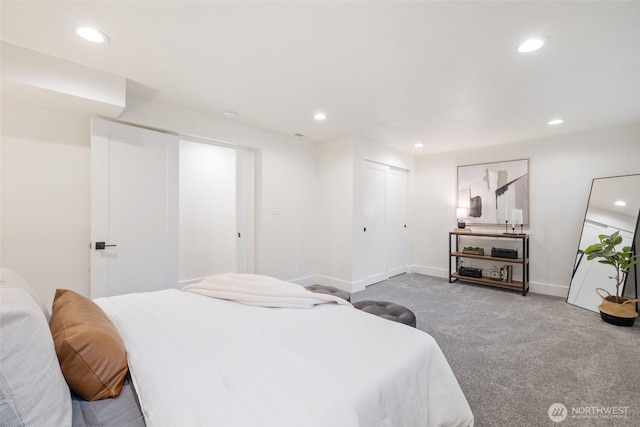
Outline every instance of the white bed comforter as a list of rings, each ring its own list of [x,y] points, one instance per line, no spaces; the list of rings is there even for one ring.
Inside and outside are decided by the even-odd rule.
[[[331,295],[312,292],[299,285],[268,276],[252,274],[223,274],[207,277],[200,282],[184,286],[183,291],[198,293],[205,296],[228,300],[248,305],[277,308],[302,308],[307,309],[319,304],[334,303],[342,305],[352,305],[344,299]]]
[[[438,346],[430,336],[416,329],[362,312],[349,306],[333,304],[318,305],[306,310],[250,306],[176,290],[100,298],[94,300],[110,317],[121,334],[127,349],[131,374],[148,426],[298,427],[387,426],[469,426],[473,424],[473,416],[458,383]]]

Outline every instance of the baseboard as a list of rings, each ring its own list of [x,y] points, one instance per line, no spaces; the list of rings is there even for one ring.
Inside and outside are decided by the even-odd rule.
[[[325,276],[320,276],[321,280],[320,284],[331,286],[333,286],[339,289],[344,290],[351,293],[354,293],[365,289],[364,281],[360,280],[361,281],[351,282]]]
[[[408,267],[408,273],[410,269],[412,273],[421,274],[434,277],[444,278],[448,278],[449,273],[448,270],[436,268],[417,265],[412,266]]]
[[[530,282],[530,292],[558,297],[567,298],[568,294],[569,288],[565,286],[544,283]]]

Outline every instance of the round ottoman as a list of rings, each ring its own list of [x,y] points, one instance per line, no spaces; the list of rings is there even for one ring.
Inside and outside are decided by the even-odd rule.
[[[411,326],[415,328],[416,326],[416,316],[411,310],[401,305],[390,302],[365,300],[353,303],[354,307],[371,314]]]
[[[313,292],[327,294],[336,296],[341,298],[349,302],[350,302],[351,298],[349,293],[340,289],[331,286],[319,285],[312,285],[306,288],[306,289]]]

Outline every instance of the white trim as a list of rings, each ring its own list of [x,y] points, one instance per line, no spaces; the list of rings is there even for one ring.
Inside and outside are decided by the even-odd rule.
[[[448,270],[443,269],[424,266],[417,265],[413,265],[408,268],[408,273],[410,269],[412,273],[414,273],[446,279],[448,276]]]
[[[565,298],[566,299],[568,295],[569,288],[568,286],[553,284],[530,282],[530,292],[534,293],[547,295]]]

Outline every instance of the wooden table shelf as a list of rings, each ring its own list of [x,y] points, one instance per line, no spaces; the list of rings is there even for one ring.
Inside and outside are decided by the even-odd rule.
[[[527,295],[529,291],[529,238],[528,234],[510,234],[455,232],[449,232],[449,252],[450,256],[449,269],[449,283],[463,281],[473,283],[507,288],[520,290],[523,296]],[[513,280],[509,281],[497,280],[490,277],[484,276],[480,278],[460,275],[457,271],[463,259],[473,259],[507,264],[520,267],[521,271],[522,280]],[[461,239],[465,238],[482,238],[479,240],[487,240],[491,243],[495,243],[501,240],[507,239],[512,240],[518,240],[520,244],[518,249],[520,253],[518,258],[507,258],[465,253],[461,251]]]

